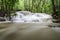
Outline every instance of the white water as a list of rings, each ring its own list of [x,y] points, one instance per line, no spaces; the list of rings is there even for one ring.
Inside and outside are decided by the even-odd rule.
[[[43,13],[32,13],[27,11],[27,12],[24,11],[20,12],[20,11],[15,13],[18,14],[12,18],[13,22],[28,22],[29,23],[34,22],[38,22],[42,23],[47,22],[52,22],[51,19],[52,19],[51,15],[50,15]]]

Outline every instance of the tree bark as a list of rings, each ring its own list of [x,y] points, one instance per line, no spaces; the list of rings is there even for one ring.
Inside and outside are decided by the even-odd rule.
[[[53,13],[52,15],[55,20],[57,18],[57,14],[54,2],[54,0],[50,0],[52,1],[52,5]]]

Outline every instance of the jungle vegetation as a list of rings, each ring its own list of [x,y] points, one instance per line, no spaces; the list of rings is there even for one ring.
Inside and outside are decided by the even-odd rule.
[[[41,13],[45,13],[50,14],[55,18],[59,18],[60,20],[60,0],[0,0],[0,16],[8,16],[10,19],[10,17],[12,13],[10,12],[14,11],[12,12],[19,11],[28,11]]]

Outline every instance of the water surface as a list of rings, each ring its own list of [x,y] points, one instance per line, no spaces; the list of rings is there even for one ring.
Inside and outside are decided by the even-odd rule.
[[[60,40],[60,28],[53,28],[49,27],[44,23],[45,24],[41,23],[16,23],[10,24],[12,23],[8,23],[6,24],[0,24],[0,28],[1,27],[4,27],[0,29],[0,40]],[[2,26],[2,25],[3,25],[4,26]]]

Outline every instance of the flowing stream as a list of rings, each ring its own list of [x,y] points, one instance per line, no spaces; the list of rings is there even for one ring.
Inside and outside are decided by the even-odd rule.
[[[34,13],[36,14],[29,12],[24,12],[26,11],[22,12],[16,12],[16,16],[12,17],[12,22],[14,23],[9,22],[5,23],[6,22],[0,23],[0,40],[60,40],[60,28],[56,27],[55,28],[53,27],[49,27],[48,25],[52,24],[52,17],[49,15],[44,13],[40,14],[42,13]]]
[[[49,22],[49,23],[53,21],[51,21],[52,17],[50,15],[43,13],[33,13],[26,11],[28,12],[22,11],[20,12],[19,10],[17,13],[16,11],[16,16],[12,17],[13,22],[26,22],[30,23],[35,22],[36,23],[37,22],[41,23],[45,22]],[[22,12],[23,12],[23,13],[22,14]]]

